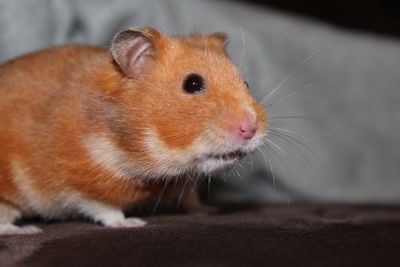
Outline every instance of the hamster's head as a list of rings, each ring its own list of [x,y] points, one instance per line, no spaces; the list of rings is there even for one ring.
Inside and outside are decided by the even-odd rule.
[[[267,118],[265,110],[253,97],[247,83],[232,62],[225,51],[226,35],[218,32],[210,35],[167,36],[152,28],[144,29],[130,29],[119,32],[113,39],[111,50],[114,60],[123,76],[123,88],[120,94],[120,99],[123,115],[129,129],[125,142],[127,149],[138,165],[142,167],[147,177],[173,177],[190,174],[208,174],[226,168],[260,147],[266,134]]]

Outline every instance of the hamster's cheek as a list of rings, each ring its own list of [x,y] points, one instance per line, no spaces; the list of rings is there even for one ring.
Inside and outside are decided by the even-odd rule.
[[[189,171],[193,168],[193,164],[195,157],[191,147],[186,147],[185,149],[179,148],[174,148],[164,142],[155,129],[148,129],[145,135],[144,143],[148,156],[151,160],[152,165],[156,171],[157,169],[158,175],[165,176],[176,176],[181,175]]]
[[[184,150],[190,147],[200,135],[203,135],[206,119],[207,121],[208,117],[201,115],[205,113],[202,110],[195,107],[191,107],[178,102],[179,103],[173,105],[170,110],[165,110],[156,115],[153,116],[152,130],[154,135],[163,143],[166,148],[173,150]]]

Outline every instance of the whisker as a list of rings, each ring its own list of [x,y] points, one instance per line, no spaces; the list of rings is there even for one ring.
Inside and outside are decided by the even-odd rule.
[[[291,135],[294,135],[299,138],[300,138],[305,141],[301,141],[299,140],[287,133],[283,132],[279,132],[278,130],[272,130],[274,129],[271,130],[275,132],[274,133],[270,132],[270,133],[275,135],[276,136],[281,135],[279,136],[284,136],[289,139],[290,139],[295,142],[296,142],[303,147],[308,151],[324,166],[324,170],[328,173],[333,177],[334,177],[334,175],[330,166],[324,159],[324,157],[322,157],[317,153],[308,145],[307,144],[306,138],[303,137],[297,133],[293,132],[293,134]],[[289,130],[285,129],[285,130],[290,132]]]
[[[266,92],[264,91],[271,87],[272,87],[275,82],[280,76],[281,73],[277,70],[275,70],[272,74],[271,76],[272,78],[266,81],[265,86],[263,88],[262,92]]]
[[[282,154],[286,155],[286,154],[280,147],[270,140],[269,139],[265,139],[265,141],[269,143],[273,146],[277,148]]]
[[[222,176],[223,183],[224,181],[226,184],[226,176]],[[234,172],[232,171],[231,172],[234,176]]]
[[[283,128],[279,127],[275,127],[270,129],[275,130],[286,132],[293,135],[297,136],[302,139],[308,141],[309,141],[309,139],[305,137],[304,137],[298,133],[290,130],[288,129]]]
[[[294,177],[295,177],[293,172],[285,160],[285,157],[283,156],[272,148],[273,147],[270,147],[274,153],[270,153],[271,157],[276,161],[287,174],[293,185],[297,186],[297,182],[296,182]]]
[[[304,159],[307,163],[310,166],[308,167],[313,167],[312,163],[311,162],[305,153],[297,146],[295,142],[292,141],[286,137],[276,133],[272,132],[270,132],[271,136],[270,138],[274,138],[272,137],[278,138],[283,142],[290,146],[291,147],[295,150],[301,155],[302,159]]]
[[[289,97],[299,91],[309,86],[310,85],[312,85],[314,81],[311,81],[293,90],[288,94],[287,95],[276,99],[270,103],[265,105],[266,108],[269,108],[278,103],[282,102]]]
[[[268,100],[270,96],[271,96],[282,86],[296,73],[299,69],[309,61],[311,60],[311,59],[315,54],[315,52],[313,52],[301,63],[282,81],[262,100],[261,103],[262,104],[267,100]]]
[[[275,173],[273,169],[272,165],[268,158],[266,158],[264,152],[260,149],[262,148],[258,148],[258,150],[261,154],[264,159],[265,162],[268,166],[270,170],[272,175],[274,189],[276,186],[276,178]],[[269,153],[271,153],[267,147],[266,148]]]
[[[243,29],[240,25],[239,28],[239,29],[241,33],[242,45],[242,52],[239,65],[239,69],[241,69],[242,64],[244,60],[245,54],[245,49],[246,45],[245,36]]]
[[[193,182],[190,190],[191,195],[192,194],[196,191],[197,187],[197,183],[195,181],[194,184]]]
[[[236,177],[238,177],[242,180],[244,180],[239,171],[238,170],[234,170],[234,171],[236,175]]]
[[[241,168],[243,169],[243,165],[239,162],[236,164]]]
[[[250,171],[254,171],[254,164],[252,156],[252,154],[249,155],[250,159]]]
[[[308,145],[302,141],[295,138],[290,134],[274,129],[270,129],[271,134],[275,134],[277,136],[284,136],[289,139],[295,142],[296,142],[303,147],[308,151],[315,157],[320,160],[322,160],[322,158]],[[297,137],[303,139],[303,140],[305,139],[301,136],[297,134]]]
[[[154,206],[151,214],[154,215],[160,203],[164,193],[167,187],[168,183],[169,182],[165,182],[165,183],[160,193],[159,197],[158,197],[156,202]]]
[[[306,144],[300,140],[297,139],[292,136],[291,134],[280,131],[276,128],[274,129],[269,129],[269,132],[278,136],[284,136],[295,142],[299,144],[314,154],[315,152]],[[319,155],[314,155],[317,156]],[[303,137],[302,139],[304,139]]]
[[[178,209],[182,201],[184,193],[186,189],[187,184],[189,180],[185,180],[185,182],[179,195],[178,198],[176,206],[176,209]]]
[[[300,115],[292,115],[294,116],[288,115],[290,116],[275,116],[269,117],[269,119],[270,121],[286,119],[300,119],[307,120],[315,122],[337,122],[327,117],[312,116]]]

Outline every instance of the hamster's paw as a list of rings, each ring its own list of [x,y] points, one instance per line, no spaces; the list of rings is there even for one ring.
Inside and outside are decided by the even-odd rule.
[[[138,218],[132,217],[127,219],[121,209],[99,202],[92,200],[81,200],[79,204],[80,205],[80,209],[83,213],[94,221],[104,226],[118,228],[127,227],[131,228],[136,227],[143,227],[146,223],[145,221]]]
[[[22,226],[18,226],[11,224],[0,224],[0,235],[18,235],[33,234],[37,234],[42,232],[42,230],[41,229],[37,227],[32,225]]]
[[[133,217],[129,218],[125,218],[111,221],[104,223],[104,226],[118,228],[128,227],[127,228],[141,227],[145,226],[147,223],[147,222],[141,219]]]

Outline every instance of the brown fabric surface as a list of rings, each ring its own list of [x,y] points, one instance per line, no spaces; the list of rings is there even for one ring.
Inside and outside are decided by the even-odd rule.
[[[330,206],[302,206],[271,206],[224,213],[218,215],[201,217],[182,214],[157,215],[147,218],[149,225],[139,229],[112,229],[81,222],[53,223],[35,223],[44,230],[44,234],[25,236],[0,236],[0,266],[113,266],[296,266],[400,266],[400,207]]]

